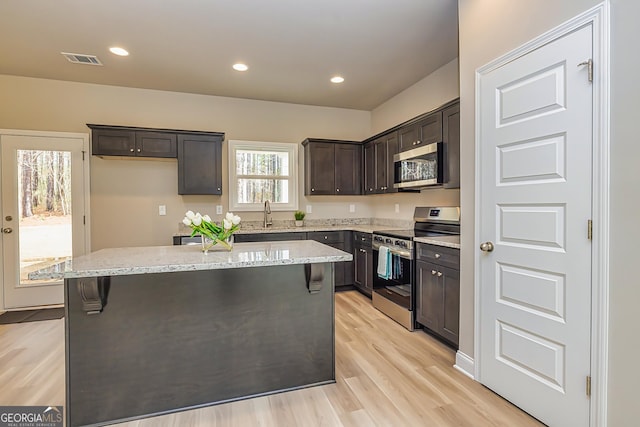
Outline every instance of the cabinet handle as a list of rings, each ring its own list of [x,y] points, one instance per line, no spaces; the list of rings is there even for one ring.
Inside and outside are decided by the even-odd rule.
[[[216,189],[219,191],[221,191],[221,188],[219,187]]]
[[[416,145],[418,145],[422,143],[422,141],[418,140],[416,141]]]
[[[336,188],[336,192],[339,192],[340,191],[339,187],[337,190]]]
[[[138,153],[142,151],[141,150],[139,147],[137,150]]]
[[[326,241],[328,238],[328,236],[325,235],[324,238]]]
[[[438,260],[441,256],[441,254],[437,253],[435,255],[436,260],[437,258]]]
[[[312,188],[311,191],[314,192],[315,190],[316,189]]]
[[[440,277],[444,274],[441,272],[437,272],[437,276]]]
[[[134,152],[134,148],[132,148],[131,147],[130,152]]]
[[[370,188],[369,191],[372,192],[373,190],[373,188]]]
[[[363,237],[362,236],[361,240],[364,241],[367,239]]]
[[[431,274],[434,275],[438,274],[437,273],[435,270],[431,270]]]
[[[417,144],[415,140],[413,143],[412,141],[412,145],[415,146]]]

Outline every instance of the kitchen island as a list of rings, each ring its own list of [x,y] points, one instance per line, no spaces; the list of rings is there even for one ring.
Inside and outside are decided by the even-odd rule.
[[[198,246],[177,246],[106,249],[73,259],[71,270],[65,273],[66,355],[66,385],[67,425],[101,425],[326,383],[335,382],[333,263],[351,260],[352,255],[319,243],[306,241],[237,243],[231,252],[216,251],[203,254]]]

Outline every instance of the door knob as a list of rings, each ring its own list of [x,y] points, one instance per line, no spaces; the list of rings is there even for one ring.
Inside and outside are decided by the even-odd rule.
[[[12,233],[12,228],[6,227],[7,228],[3,228],[2,231],[3,233],[8,234]]]
[[[489,252],[493,251],[494,247],[493,243],[491,242],[483,242],[480,246],[480,248],[482,251]]]

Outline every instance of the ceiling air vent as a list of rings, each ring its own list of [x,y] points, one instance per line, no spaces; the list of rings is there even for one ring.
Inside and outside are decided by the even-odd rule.
[[[100,60],[96,56],[92,55],[79,54],[62,52],[60,53],[67,58],[67,60],[73,63],[77,63],[91,65],[96,65],[101,66],[103,65]]]

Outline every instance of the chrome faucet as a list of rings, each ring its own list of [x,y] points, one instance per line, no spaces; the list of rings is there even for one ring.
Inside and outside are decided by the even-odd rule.
[[[266,200],[264,206],[264,227],[267,228],[267,227],[273,225],[272,221],[271,214],[270,204],[268,200]]]

